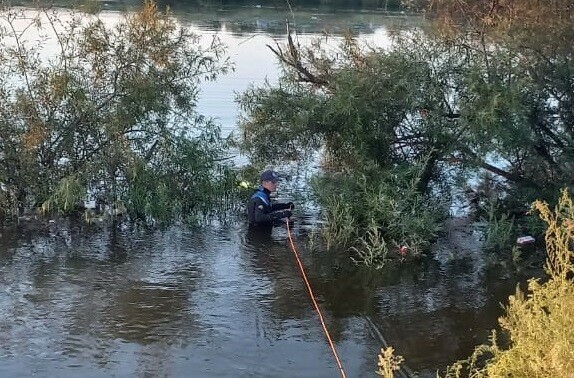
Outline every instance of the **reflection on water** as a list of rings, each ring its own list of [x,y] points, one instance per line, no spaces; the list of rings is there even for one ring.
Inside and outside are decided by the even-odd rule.
[[[400,12],[387,11],[372,9],[360,9],[323,6],[317,7],[291,3],[287,1],[274,3],[264,2],[253,5],[235,5],[224,2],[218,4],[208,1],[197,3],[183,1],[165,0],[159,0],[158,5],[161,10],[169,8],[170,13],[182,21],[192,23],[203,30],[219,30],[224,28],[238,36],[248,36],[254,33],[265,33],[278,36],[284,36],[286,29],[286,23],[289,22],[291,30],[299,34],[325,34],[340,35],[348,31],[358,34],[367,34],[372,33],[383,25],[387,27],[400,28],[418,26],[425,16]],[[104,12],[116,13],[141,8],[143,3],[138,0],[114,0],[100,2],[100,9]],[[75,2],[69,2],[68,6],[76,6]],[[33,2],[22,2],[34,6]],[[61,0],[57,3],[65,2],[68,0]]]
[[[298,34],[329,35],[341,35],[350,31],[358,35],[375,33],[379,28],[402,28],[420,25],[421,17],[412,15],[408,16],[401,14],[392,15],[383,12],[348,10],[350,11],[338,10],[297,9],[292,13],[288,6],[275,8],[266,7],[222,8],[199,8],[195,9],[187,7],[173,8],[175,15],[182,20],[189,21],[205,30],[219,30],[224,29],[238,36],[248,36],[258,32],[280,37],[285,36],[287,23],[291,24],[290,29]]]
[[[125,226],[117,230],[68,224],[51,224],[32,231],[18,230],[2,235],[0,257],[0,353],[3,358],[0,376],[47,376],[72,377],[80,374],[92,377],[119,376],[213,377],[250,376],[267,377],[290,376],[333,377],[339,373],[286,239],[286,229],[279,226],[269,234],[252,234],[241,224],[195,229],[176,227],[160,232]],[[485,341],[501,312],[499,304],[515,288],[511,278],[494,280],[486,270],[480,251],[459,240],[475,237],[458,229],[436,256],[418,265],[376,274],[343,264],[334,264],[332,254],[306,249],[306,219],[303,215],[294,227],[294,234],[307,272],[348,375],[353,377],[374,376],[377,352],[382,345],[377,331],[406,358],[410,367],[427,377],[457,358],[466,356],[476,344]]]

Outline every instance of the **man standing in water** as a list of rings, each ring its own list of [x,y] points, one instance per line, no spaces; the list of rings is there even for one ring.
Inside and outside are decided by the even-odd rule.
[[[254,228],[271,230],[274,224],[281,219],[292,217],[293,202],[285,203],[272,203],[270,196],[272,192],[276,191],[278,186],[279,178],[278,174],[274,171],[270,170],[265,170],[261,176],[261,186],[255,192],[250,199],[248,205],[248,216],[250,229]]]

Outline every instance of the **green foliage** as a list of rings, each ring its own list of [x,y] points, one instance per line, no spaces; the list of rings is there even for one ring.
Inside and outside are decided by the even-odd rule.
[[[174,141],[173,148],[166,152],[161,159],[154,159],[147,163],[141,159],[139,164],[134,164],[127,177],[128,184],[127,188],[128,210],[142,219],[153,220],[165,223],[178,218],[194,220],[198,217],[206,217],[232,208],[236,202],[239,191],[236,184],[235,173],[231,166],[223,165],[218,151],[223,151],[226,144],[218,138],[218,132],[216,127],[191,139],[181,136]]]
[[[315,181],[314,186],[318,200],[324,206],[326,226],[322,232],[328,246],[351,247],[356,260],[369,265],[382,265],[388,254],[388,246],[394,246],[393,257],[397,256],[398,248],[405,245],[412,256],[418,256],[425,252],[438,235],[445,212],[441,202],[431,196],[418,192],[418,178],[420,174],[420,167],[396,167],[391,173],[375,169],[363,173],[349,174],[336,174],[319,178]]]
[[[75,209],[83,198],[85,197],[86,189],[77,178],[71,177],[66,177],[61,180],[54,193],[42,205],[40,210],[44,213],[49,213],[56,210],[66,213],[70,212]]]
[[[285,73],[278,86],[262,88],[246,94],[242,99],[244,113],[243,138],[245,149],[255,159],[287,159],[313,155],[314,151],[321,150],[327,166],[343,170],[354,169],[373,162],[383,169],[427,159],[419,184],[419,191],[428,190],[446,177],[487,171],[496,176],[505,195],[496,211],[499,220],[503,213],[524,213],[536,198],[552,199],[558,188],[574,180],[573,155],[574,96],[570,73],[574,70],[570,42],[574,36],[574,25],[570,1],[558,0],[545,5],[539,2],[467,2],[433,1],[430,14],[440,22],[424,24],[426,33],[415,30],[407,32],[394,31],[392,44],[384,49],[364,46],[351,36],[344,39],[338,48],[323,45],[324,41],[316,41],[308,46],[299,46],[289,36],[287,47],[273,49],[284,65]],[[560,15],[554,24],[550,15]]]
[[[250,155],[252,163],[256,165],[277,164],[286,160],[304,160],[309,158],[313,152],[320,147],[320,138],[313,130],[313,113],[308,110],[320,106],[321,99],[293,88],[293,92],[289,91],[282,87],[276,88],[265,87],[267,88],[249,88],[239,99],[239,104],[244,113],[240,117],[242,132],[242,141],[239,143],[243,151]]]
[[[377,224],[370,224],[372,225],[368,228],[364,237],[358,237],[357,246],[350,247],[352,251],[354,255],[351,260],[361,264],[378,269],[383,268],[387,259],[388,252],[388,248]]]
[[[317,41],[299,53],[280,57],[289,65],[298,65],[303,55],[309,65],[307,76],[299,80],[301,72],[286,71],[279,86],[251,89],[240,98],[243,114],[241,125],[243,149],[255,160],[289,160],[310,156],[318,149],[322,149],[326,163],[334,167],[357,168],[363,162],[377,164],[386,169],[395,164],[412,163],[432,155],[432,159],[428,159],[428,177],[422,178],[421,185],[424,189],[433,176],[432,172],[438,161],[439,151],[448,150],[451,131],[450,125],[439,116],[423,120],[418,114],[422,108],[441,109],[447,88],[439,82],[433,82],[431,72],[439,70],[426,62],[431,59],[427,50],[413,51],[410,47],[410,40],[400,44],[396,51],[362,47],[354,37],[348,36],[341,43],[339,49],[333,52],[323,47],[321,41]],[[444,109],[437,110],[440,114],[449,112]],[[435,63],[440,64],[438,51]],[[307,86],[308,80],[317,86]]]
[[[448,75],[456,80],[457,104],[463,114],[458,124],[470,131],[462,141],[467,147],[467,156],[477,158],[489,155],[498,159],[495,167],[484,161],[479,165],[506,179],[508,197],[518,208],[525,209],[537,198],[552,200],[559,189],[572,181],[573,141],[572,137],[574,88],[570,85],[573,66],[570,41],[574,35],[574,24],[570,0],[559,0],[543,3],[535,1],[506,2],[486,1],[456,2],[437,0],[432,2],[432,15],[437,21],[434,25],[440,39],[454,49],[465,62],[464,66]]]
[[[505,214],[499,216],[495,211],[496,207],[494,203],[492,203],[488,215],[488,219],[484,220],[486,223],[484,247],[486,251],[494,252],[495,251],[507,251],[511,249],[516,239],[516,231],[514,218]]]
[[[331,195],[324,198],[324,214],[325,226],[322,231],[323,236],[328,250],[336,246],[348,246],[357,236],[358,230],[355,224],[354,213],[352,205],[348,202],[346,197],[342,194],[337,195]]]
[[[70,202],[83,200],[86,189],[101,203],[110,207],[119,202],[125,203],[131,215],[150,221],[162,222],[223,206],[221,201],[230,199],[229,182],[234,181],[234,173],[225,161],[226,141],[221,139],[218,126],[195,113],[200,81],[214,79],[231,68],[223,47],[216,38],[205,48],[199,37],[180,25],[167,13],[160,12],[153,2],[146,2],[142,10],[127,14],[116,25],[109,25],[97,16],[73,11],[58,11],[49,8],[29,9],[3,8],[0,13],[1,24],[0,81],[0,177],[7,206],[30,206],[35,203],[47,203],[50,210],[67,212],[74,208]],[[67,194],[61,189],[73,181],[82,186]],[[43,49],[46,42],[58,45],[58,51]]]
[[[487,171],[496,178],[499,202],[490,215],[491,227],[487,234],[489,247],[506,246],[511,239],[512,217],[522,218],[535,198],[552,199],[558,188],[574,181],[573,92],[569,73],[574,70],[570,42],[574,36],[574,23],[569,1],[557,0],[545,7],[541,2],[465,2],[433,1],[431,9],[441,23],[427,23],[424,30],[394,31],[391,45],[384,48],[364,46],[352,36],[345,37],[338,47],[325,46],[322,39],[302,47],[289,35],[286,46],[271,48],[285,67],[278,86],[253,89],[242,97],[242,147],[254,161],[296,159],[322,154],[324,167],[340,172],[357,171],[361,174],[370,166],[382,172],[394,171],[397,167],[416,166],[420,168],[416,189],[420,195],[432,192],[448,179],[460,185],[467,185],[465,178]],[[371,222],[363,218],[372,217],[400,241],[402,229],[420,229],[420,225],[396,226],[393,207],[403,198],[398,190],[373,186],[365,190],[365,200],[372,204],[370,212],[355,205],[350,213],[359,226],[356,234],[359,238]],[[351,233],[340,226],[329,226],[346,241]],[[560,14],[557,23],[547,30],[550,14]],[[353,197],[348,195],[322,202],[337,204]],[[348,187],[363,193],[361,185],[349,181]],[[416,245],[428,239],[413,232]],[[342,212],[327,210],[329,216]],[[409,209],[400,209],[400,213],[409,214]]]
[[[382,248],[367,230],[374,224],[387,246],[407,246],[413,255],[420,255],[435,238],[443,213],[444,200],[434,207],[430,198],[439,197],[431,184],[444,177],[439,169],[451,152],[458,132],[442,115],[451,111],[443,103],[450,90],[446,82],[433,80],[433,74],[444,70],[445,64],[440,46],[426,42],[425,48],[417,50],[411,39],[398,42],[396,49],[381,49],[362,46],[351,36],[346,36],[336,51],[324,48],[320,40],[307,47],[295,46],[290,38],[290,49],[274,49],[287,69],[278,86],[248,90],[240,99],[243,112],[241,125],[242,135],[241,146],[254,162],[308,159],[321,152],[325,169],[338,173],[323,175],[314,187],[323,206],[326,224],[323,233],[328,246],[354,247],[356,253],[365,257],[378,255]],[[433,113],[423,117],[420,112],[424,109],[432,109]],[[369,239],[375,243],[369,252]]]

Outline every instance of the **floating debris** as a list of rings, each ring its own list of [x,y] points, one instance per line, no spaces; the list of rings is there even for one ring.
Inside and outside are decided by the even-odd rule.
[[[517,238],[517,243],[519,246],[523,246],[527,245],[532,244],[535,242],[535,238],[531,236],[524,236]]]

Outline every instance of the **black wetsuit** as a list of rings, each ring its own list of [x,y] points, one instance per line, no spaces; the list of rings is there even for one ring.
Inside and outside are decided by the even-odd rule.
[[[291,216],[291,211],[288,210],[291,204],[287,203],[272,203],[270,196],[271,192],[264,187],[260,186],[254,193],[250,199],[248,205],[248,216],[250,228],[272,228],[275,223],[279,220]]]

